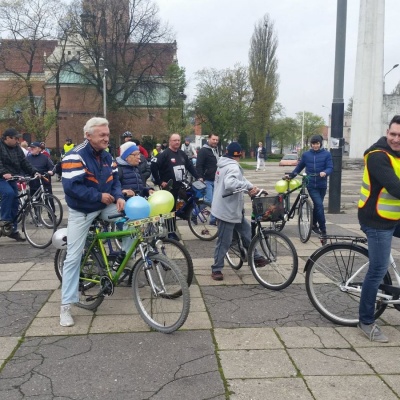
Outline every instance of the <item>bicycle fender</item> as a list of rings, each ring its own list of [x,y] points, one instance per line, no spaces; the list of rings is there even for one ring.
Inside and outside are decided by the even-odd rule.
[[[343,245],[347,245],[348,247],[349,243],[347,242],[339,242],[331,244],[330,245],[318,248],[315,252],[311,254],[311,256],[307,259],[303,272],[306,273],[309,268],[310,268],[314,261],[321,252],[325,250],[326,247],[329,247],[331,249],[336,249],[334,248],[341,249]],[[367,250],[366,247],[361,246],[353,243],[353,247],[362,251]]]

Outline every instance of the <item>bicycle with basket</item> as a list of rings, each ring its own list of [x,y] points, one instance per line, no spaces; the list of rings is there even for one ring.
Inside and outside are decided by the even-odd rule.
[[[284,213],[283,201],[281,195],[273,196],[266,196],[266,190],[261,190],[258,194],[252,198],[253,213],[256,225],[256,232],[250,243],[247,251],[244,245],[242,238],[235,228],[231,245],[226,255],[226,259],[231,267],[236,270],[240,269],[245,262],[248,261],[252,273],[256,280],[264,287],[273,290],[282,290],[291,284],[296,276],[298,268],[298,258],[296,250],[292,242],[286,235],[271,228],[263,226],[261,222],[277,222],[283,217]],[[239,189],[222,197],[226,197],[241,192],[248,192],[244,189]],[[266,262],[258,265],[256,261],[258,257],[263,257]]]
[[[306,243],[309,239],[311,235],[313,223],[313,206],[306,189],[309,177],[305,172],[301,176],[301,182],[297,179],[293,179],[291,173],[286,173],[282,179],[276,183],[275,188],[276,190],[282,198],[284,212],[279,219],[272,223],[273,228],[278,231],[281,231],[284,227],[287,221],[294,218],[297,211],[298,218],[297,225],[300,239],[302,243]],[[290,199],[292,193],[299,190],[299,191],[292,205]]]
[[[127,265],[132,256],[137,255],[135,264],[129,272],[129,279],[131,283],[134,303],[141,317],[152,328],[163,333],[170,333],[175,331],[183,325],[187,318],[190,306],[190,297],[188,284],[179,267],[172,261],[157,251],[152,244],[154,236],[149,229],[149,225],[157,224],[161,218],[172,218],[174,213],[164,216],[157,216],[127,221],[127,229],[120,231],[104,231],[102,226],[97,219],[91,225],[81,259],[79,285],[79,300],[76,306],[90,310],[96,310],[107,296],[113,295],[115,287],[121,283],[121,278],[126,272]],[[52,242],[58,250],[55,257],[55,271],[59,279],[62,280],[62,269],[63,263],[59,261],[62,250],[64,259],[66,254],[66,229],[57,231]],[[130,238],[132,242],[127,252],[108,254],[103,243],[116,238]],[[109,216],[110,219],[124,217],[124,214]]]

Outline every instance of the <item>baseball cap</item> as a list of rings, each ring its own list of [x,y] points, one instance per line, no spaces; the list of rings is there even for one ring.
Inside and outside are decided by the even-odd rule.
[[[41,147],[41,143],[39,142],[32,142],[30,145],[30,147]]]
[[[9,128],[5,130],[2,135],[2,138],[11,137],[21,137],[21,135],[16,129],[12,128]]]
[[[237,142],[232,142],[227,146],[226,151],[226,156],[231,157],[237,157],[241,156],[242,150],[242,149],[241,145]]]

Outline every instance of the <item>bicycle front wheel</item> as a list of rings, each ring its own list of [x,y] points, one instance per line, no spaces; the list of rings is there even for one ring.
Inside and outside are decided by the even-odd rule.
[[[146,257],[146,262],[140,259],[134,270],[132,282],[133,296],[136,308],[143,319],[151,328],[163,333],[172,333],[181,327],[186,320],[189,312],[190,304],[190,300],[189,289],[184,277],[176,265],[165,257],[159,254],[156,254]],[[179,298],[173,295],[179,291],[183,292]]]
[[[54,264],[55,272],[59,280],[62,281],[63,269],[64,262],[66,257],[67,251],[66,249],[57,249],[56,254],[55,252]]]
[[[309,261],[310,263],[306,273],[306,288],[308,296],[314,306],[324,317],[337,324],[347,326],[356,326],[359,321],[359,306],[362,284],[368,269],[369,261],[367,249],[347,243],[335,243],[322,248],[311,256]],[[375,318],[378,318],[384,311],[387,305],[378,300],[375,309]],[[382,282],[391,285],[391,279],[388,272]]]
[[[313,223],[313,208],[311,203],[309,199],[305,199],[300,202],[298,213],[298,228],[300,239],[302,243],[306,243],[309,239],[311,235]]]
[[[298,268],[298,256],[293,244],[287,236],[282,233],[270,229],[262,228],[252,240],[249,247],[248,255],[249,263],[253,275],[260,284],[266,288],[274,290],[280,290],[285,288],[292,283],[296,276]],[[265,258],[266,265],[258,266],[255,260],[261,257]]]
[[[51,208],[53,212],[55,217],[56,225],[58,227],[62,221],[63,217],[63,207],[61,201],[55,195],[48,193],[44,193],[43,195],[44,203]]]
[[[238,270],[243,266],[243,260],[246,256],[245,251],[242,247],[242,246],[239,239],[239,237],[237,232],[235,228],[233,232],[232,242],[228,251],[225,256],[225,260],[226,259],[228,263],[233,269]]]
[[[179,242],[175,240],[167,238],[162,238],[164,239],[159,239],[160,242],[158,247],[158,251],[163,255],[174,262],[182,273],[185,278],[189,287],[191,285],[193,278],[193,260],[185,246]],[[180,292],[176,294],[179,295],[183,294]]]
[[[23,231],[28,241],[33,247],[40,248],[47,248],[51,243],[53,234],[56,229],[55,217],[51,209],[43,203],[33,203],[28,205],[24,212],[22,223]]]
[[[206,241],[210,241],[214,240],[217,236],[217,232],[218,232],[216,224],[210,225],[211,212],[211,208],[203,203],[199,204],[195,203],[189,210],[188,215],[188,224],[190,229],[195,236],[200,239]]]

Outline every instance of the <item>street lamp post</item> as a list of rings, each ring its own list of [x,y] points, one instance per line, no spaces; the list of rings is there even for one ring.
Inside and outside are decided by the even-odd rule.
[[[186,95],[183,91],[183,89],[180,89],[179,96],[182,101],[181,118],[181,123],[183,128],[185,126],[184,121],[184,103],[187,97]]]
[[[302,118],[302,124],[301,141],[301,149],[300,151],[302,152],[304,148],[304,131],[305,117],[305,113],[303,109]]]
[[[106,79],[107,79],[106,77],[108,70],[107,68],[104,69],[103,82],[103,114],[104,118],[107,118],[107,102],[106,83],[107,85]]]
[[[327,148],[329,151],[330,147],[330,119],[331,115],[329,111],[327,125],[328,127],[327,144]],[[323,108],[327,108],[329,110],[329,107],[328,107],[324,105],[322,105]]]
[[[395,64],[391,69],[384,74],[383,81],[383,94],[385,94],[385,78],[387,74],[391,72],[391,71],[399,66],[399,64]]]

